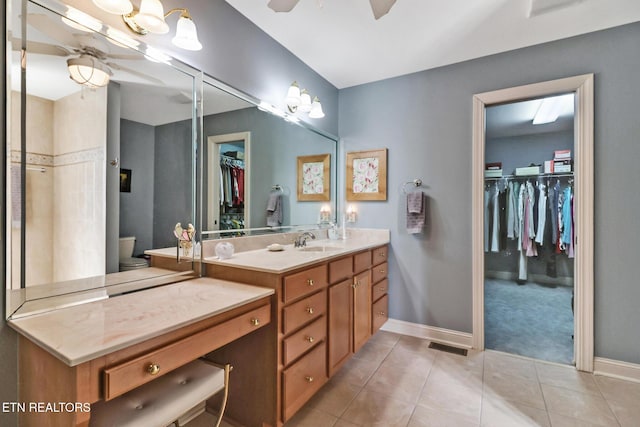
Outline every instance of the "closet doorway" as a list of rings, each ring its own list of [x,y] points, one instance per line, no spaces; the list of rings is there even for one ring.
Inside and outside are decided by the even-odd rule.
[[[473,339],[475,349],[487,348],[567,364],[574,363],[582,371],[593,371],[593,75],[586,75],[474,95],[473,195],[473,300],[474,312]],[[568,100],[575,107],[575,114],[570,119],[559,119],[555,125],[540,125],[531,135],[529,121],[541,107],[543,98]],[[517,111],[524,112],[520,125],[500,126],[499,121]],[[542,128],[556,128],[553,134],[543,135]],[[580,235],[580,244],[574,244]]]
[[[228,134],[209,136],[207,140],[207,230],[229,230],[230,234],[243,233],[239,230],[250,228],[249,208],[250,180],[250,132],[240,132]]]

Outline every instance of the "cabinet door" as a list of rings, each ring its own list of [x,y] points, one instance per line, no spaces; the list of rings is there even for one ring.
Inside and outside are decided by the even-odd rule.
[[[354,347],[353,351],[357,352],[368,339],[371,333],[371,272],[368,270],[354,277],[353,288],[353,314],[354,318],[353,327],[353,332],[354,336],[353,341]]]
[[[348,359],[351,353],[351,341],[352,337],[351,330],[352,282],[351,278],[344,281],[329,288],[329,332],[328,367],[330,376]]]

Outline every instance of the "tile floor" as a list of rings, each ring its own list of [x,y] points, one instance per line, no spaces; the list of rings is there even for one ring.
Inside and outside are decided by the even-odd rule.
[[[493,351],[479,352],[472,351],[465,357],[430,349],[426,340],[380,331],[300,410],[284,427],[351,427],[355,426],[406,427],[441,426],[451,427],[484,426],[496,427],[537,426],[569,427],[612,426],[640,426],[640,384],[616,379],[577,372],[571,367],[536,361]],[[204,415],[188,425],[195,427],[203,426]]]

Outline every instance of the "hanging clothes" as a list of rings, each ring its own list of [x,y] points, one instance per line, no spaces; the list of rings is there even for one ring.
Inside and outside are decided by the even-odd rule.
[[[499,252],[500,250],[499,244],[500,222],[499,195],[499,189],[496,182],[492,189],[491,200],[492,217],[491,228],[491,252]]]
[[[536,232],[535,242],[539,244],[539,245],[543,245],[545,231],[547,211],[546,206],[547,202],[546,187],[544,184],[539,184],[538,187],[539,191],[538,202],[538,218]]]

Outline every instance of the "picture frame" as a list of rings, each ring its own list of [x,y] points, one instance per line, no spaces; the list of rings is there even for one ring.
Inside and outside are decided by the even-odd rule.
[[[131,192],[131,169],[122,169],[121,167],[120,172],[120,192]]]
[[[330,201],[330,162],[331,154],[323,154],[297,157],[297,201]]]
[[[347,201],[382,201],[387,200],[387,148],[382,149],[352,152],[348,152],[346,156],[346,197]]]

